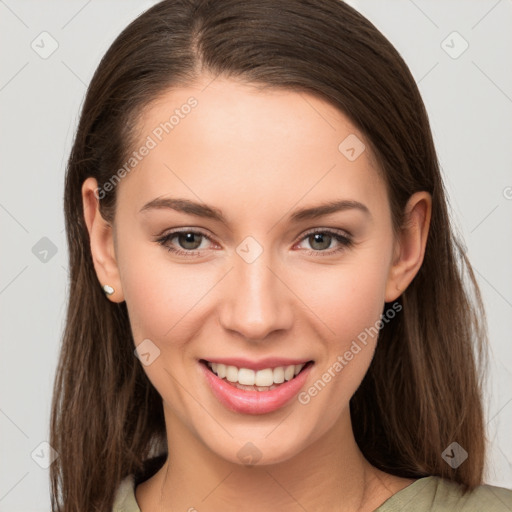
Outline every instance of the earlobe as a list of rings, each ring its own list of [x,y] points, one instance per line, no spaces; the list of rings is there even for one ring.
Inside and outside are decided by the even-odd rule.
[[[110,301],[118,303],[124,301],[120,278],[119,271],[116,259],[113,235],[113,229],[110,223],[103,218],[99,209],[99,200],[95,192],[97,189],[97,182],[94,178],[90,177],[84,181],[82,188],[82,197],[84,216],[85,221],[89,234],[91,254],[95,270],[99,281],[98,286],[102,288]]]
[[[396,242],[394,258],[389,272],[386,286],[385,301],[391,302],[397,299],[410,284],[419,270],[423,262],[430,225],[432,202],[431,196],[428,192],[422,191],[414,194],[410,197],[405,208],[405,222],[399,234],[399,238]]]

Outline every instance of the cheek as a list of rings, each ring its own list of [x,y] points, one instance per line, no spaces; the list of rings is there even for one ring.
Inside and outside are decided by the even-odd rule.
[[[308,297],[307,302],[318,315],[323,324],[327,326],[329,335],[324,347],[326,352],[317,368],[311,384],[299,398],[299,402],[307,407],[312,407],[322,411],[324,425],[329,425],[339,417],[341,410],[347,407],[350,399],[359,386],[370,365],[377,342],[381,317],[384,307],[385,287],[390,260],[385,253],[369,249],[358,253],[352,258],[347,258],[345,264],[333,267],[315,279],[315,288],[303,288],[302,293]]]
[[[297,282],[302,282],[298,294],[326,327],[329,339],[332,340],[332,346],[339,351],[343,350],[366,329],[374,325],[379,319],[384,307],[386,283],[389,270],[390,251],[376,249],[383,246],[373,242],[365,247],[347,254],[346,258],[336,265],[331,266],[319,267],[307,278]]]
[[[180,344],[185,343],[191,334],[192,323],[197,326],[197,318],[193,318],[202,298],[214,287],[216,276],[208,264],[200,269],[196,266],[172,264],[164,249],[144,247],[144,243],[138,244],[127,242],[120,245],[118,262],[124,294],[136,345],[144,338],[154,339],[159,344],[165,340],[172,340]]]

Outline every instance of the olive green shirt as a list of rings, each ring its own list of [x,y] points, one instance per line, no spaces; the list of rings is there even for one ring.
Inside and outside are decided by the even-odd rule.
[[[423,512],[429,511],[440,512],[512,512],[512,490],[483,484],[464,496],[458,484],[438,477],[431,476],[420,479],[395,494],[378,507],[374,512],[400,512],[404,511]],[[135,498],[135,481],[134,476],[130,475],[123,480],[117,491],[114,503],[113,512],[141,512]]]

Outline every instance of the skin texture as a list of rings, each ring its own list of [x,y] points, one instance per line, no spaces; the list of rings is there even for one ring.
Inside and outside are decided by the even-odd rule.
[[[262,90],[230,79],[204,77],[196,85],[167,92],[146,109],[139,123],[140,143],[192,95],[199,102],[117,186],[118,199],[112,227],[99,214],[95,180],[89,177],[83,184],[84,213],[91,240],[91,250],[100,285],[109,284],[116,290],[109,300],[127,303],[135,345],[149,338],[161,353],[144,371],[163,399],[170,459],[158,473],[135,489],[140,510],[238,510],[236,503],[244,505],[244,510],[372,510],[412,481],[380,472],[365,460],[355,443],[350,420],[349,401],[364,377],[374,352],[377,337],[369,338],[367,345],[305,406],[295,399],[277,411],[262,415],[240,414],[225,408],[210,391],[197,360],[235,356],[256,360],[272,356],[315,360],[304,389],[309,388],[346,351],[361,332],[378,322],[385,303],[395,300],[413,279],[422,263],[430,220],[431,198],[425,191],[412,195],[405,209],[410,223],[394,239],[387,193],[369,146],[352,162],[337,147],[352,133],[364,142],[364,137],[341,111],[313,95],[281,90]],[[140,211],[147,202],[162,197],[185,198],[220,209],[228,224],[164,208]],[[369,215],[354,208],[294,224],[288,219],[295,210],[341,199],[359,201],[368,207]],[[209,238],[184,239],[176,236],[166,244],[194,255],[177,256],[155,241],[176,227],[204,232]],[[333,237],[317,241],[306,233],[313,228],[351,234],[353,245],[345,247]],[[249,264],[236,251],[248,235],[255,239],[263,252]],[[260,458],[255,466],[244,466],[237,453],[249,442],[258,448]]]

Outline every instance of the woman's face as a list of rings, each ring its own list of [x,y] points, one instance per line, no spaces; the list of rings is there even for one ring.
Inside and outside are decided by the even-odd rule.
[[[117,185],[118,198],[114,226],[115,252],[120,283],[116,298],[126,301],[135,343],[139,349],[146,374],[163,399],[168,432],[184,432],[222,458],[239,463],[250,459],[264,463],[284,461],[347,422],[349,401],[368,369],[376,343],[375,331],[385,303],[398,296],[391,278],[395,247],[386,188],[360,132],[336,108],[312,95],[280,90],[261,90],[226,79],[208,79],[193,87],[172,90],[151,105],[140,120],[136,164]],[[257,383],[262,388],[240,389],[226,379]],[[217,362],[217,377],[205,362]],[[301,374],[289,379],[304,364]]]

